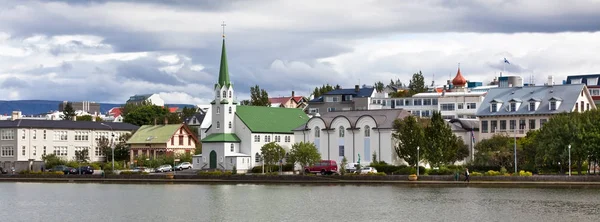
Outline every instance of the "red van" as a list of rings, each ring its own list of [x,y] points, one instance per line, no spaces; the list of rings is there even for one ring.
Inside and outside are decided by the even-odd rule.
[[[338,168],[336,161],[332,160],[321,160],[321,161],[309,167],[305,167],[305,173],[320,173],[321,175],[338,173],[337,172]]]

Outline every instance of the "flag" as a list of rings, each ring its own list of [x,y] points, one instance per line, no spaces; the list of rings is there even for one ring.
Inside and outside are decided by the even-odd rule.
[[[505,57],[504,59],[504,63],[510,64],[510,63]]]
[[[475,132],[471,131],[471,135],[472,143],[475,143],[475,138],[474,133]]]

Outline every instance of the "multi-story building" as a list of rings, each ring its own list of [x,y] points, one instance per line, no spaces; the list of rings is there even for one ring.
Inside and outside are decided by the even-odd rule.
[[[600,105],[600,74],[587,74],[583,75],[576,75],[568,76],[566,82],[566,84],[584,84],[588,87],[589,92],[593,99],[596,105]]]
[[[486,139],[491,137],[496,133],[507,133],[512,136],[519,137],[525,136],[528,131],[538,129],[544,125],[553,115],[564,112],[581,112],[597,108],[586,86],[582,84],[553,85],[550,82],[549,84],[542,86],[499,88],[490,89],[484,100],[481,104],[477,112],[477,116],[480,121],[480,139]]]
[[[138,105],[144,102],[149,102],[149,103],[154,105],[163,107],[165,104],[164,100],[157,94],[143,94],[139,95],[135,95],[130,97],[127,101],[126,103],[130,104],[134,104]]]
[[[374,98],[386,98],[388,94],[382,93],[377,93],[375,89],[365,87],[361,88],[357,84],[354,89],[339,89],[328,92],[321,96],[311,100],[308,103],[308,114],[321,114],[329,112],[338,111],[361,110],[365,110],[374,109],[370,106],[376,105],[372,103]]]
[[[17,171],[24,170],[40,170],[43,163],[42,156],[49,154],[54,154],[67,160],[75,160],[75,151],[87,149],[90,161],[103,161],[105,158],[101,150],[97,145],[97,141],[103,137],[115,141],[122,135],[138,129],[138,127],[127,123],[106,123],[86,121],[72,121],[62,120],[58,121],[44,120],[20,119],[7,120],[0,121],[0,166],[7,170],[14,166]]]
[[[94,102],[84,101],[82,102],[71,102],[71,107],[72,105],[73,109],[77,111],[77,110],[85,112],[93,115],[97,115],[101,114],[100,109],[100,104]],[[63,112],[68,102],[69,101],[62,101],[64,102],[58,104],[58,111]]]

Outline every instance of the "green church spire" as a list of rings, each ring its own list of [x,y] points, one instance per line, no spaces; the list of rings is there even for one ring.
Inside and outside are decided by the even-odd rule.
[[[222,51],[220,65],[220,69],[218,83],[219,87],[225,86],[229,87],[231,85],[229,75],[228,68],[226,51],[225,42],[225,38],[224,29],[225,25],[224,23],[222,24],[223,28],[223,36]]]

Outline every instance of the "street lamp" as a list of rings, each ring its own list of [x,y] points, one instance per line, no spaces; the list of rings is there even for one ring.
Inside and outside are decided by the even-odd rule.
[[[418,145],[417,147],[417,176],[419,176],[419,151],[420,147]]]
[[[112,126],[109,125],[104,123],[102,123],[100,124],[106,126],[110,128],[112,132],[111,135],[111,143],[110,147],[111,145],[112,155],[112,170],[113,172],[115,168],[114,159],[114,153],[115,147],[113,143],[114,137],[114,131],[112,127]]]
[[[571,144],[568,145],[569,159],[569,176],[571,176]]]

